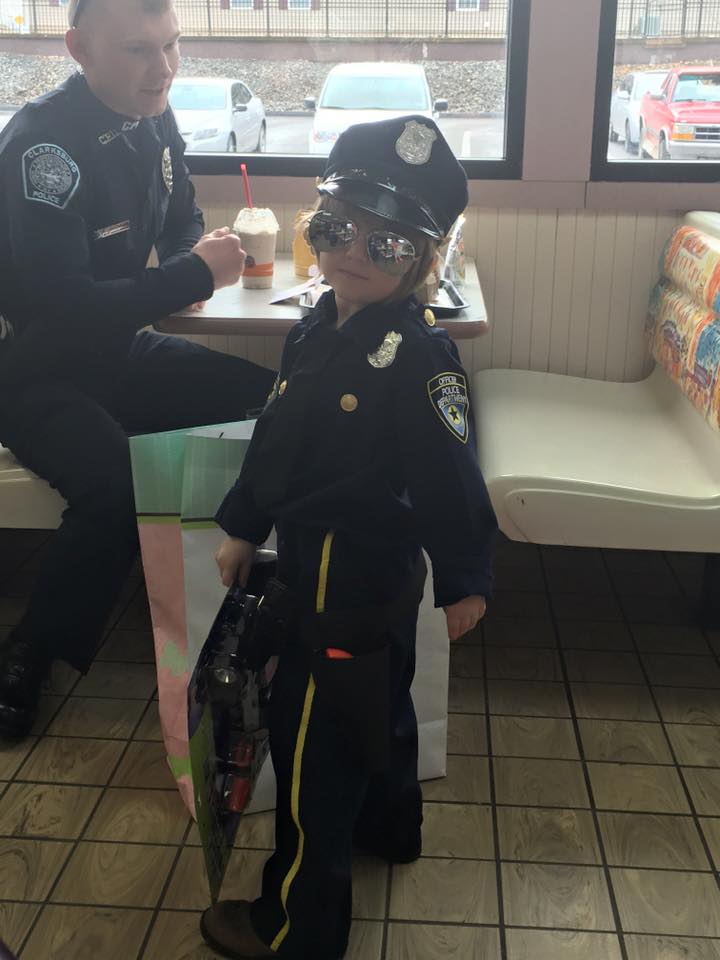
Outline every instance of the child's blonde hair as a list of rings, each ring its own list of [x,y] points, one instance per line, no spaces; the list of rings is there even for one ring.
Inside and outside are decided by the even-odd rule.
[[[372,229],[379,229],[384,227],[405,237],[413,243],[417,257],[410,269],[402,278],[401,283],[390,296],[379,302],[384,303],[399,302],[420,290],[424,285],[433,267],[438,249],[443,241],[438,241],[406,225],[385,219],[345,201],[323,194],[317,200],[313,212],[326,211],[353,219],[359,219],[372,223]]]

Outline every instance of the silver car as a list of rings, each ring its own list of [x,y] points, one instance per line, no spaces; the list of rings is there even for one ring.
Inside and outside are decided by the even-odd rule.
[[[264,151],[266,146],[266,118],[263,104],[259,97],[255,96],[247,85],[239,80],[226,78],[184,78],[175,79],[171,89],[169,99],[188,151],[219,152],[243,152]]]
[[[634,154],[638,153],[639,129],[640,123],[639,118],[640,104],[645,93],[659,93],[668,71],[647,71],[645,72],[632,72],[627,74],[612,95],[610,117],[610,140],[614,142],[622,140],[628,153]]]

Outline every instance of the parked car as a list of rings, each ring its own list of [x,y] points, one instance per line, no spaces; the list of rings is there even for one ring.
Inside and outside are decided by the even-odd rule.
[[[645,93],[659,93],[668,71],[641,71],[628,73],[613,94],[611,102],[610,119],[610,140],[614,142],[622,140],[628,153],[637,153],[639,138],[640,104]]]
[[[175,114],[179,129],[189,151],[220,152],[241,152],[264,151],[266,144],[266,117],[262,101],[242,81],[225,78],[191,78],[185,77],[174,80],[169,99]]]
[[[0,133],[4,128],[9,122],[12,118],[14,114],[14,110],[8,108],[8,110],[3,110],[0,113]]]
[[[449,106],[446,100],[432,100],[424,68],[420,65],[407,63],[376,62],[372,63],[346,63],[335,66],[328,73],[317,101],[313,98],[306,98],[304,102],[307,109],[315,111],[309,142],[310,153],[328,154],[339,134],[352,125],[414,114],[435,117]]]
[[[683,160],[720,159],[720,68],[689,68],[670,70],[659,93],[646,93],[641,101],[640,112],[640,153],[661,160],[678,159]]]

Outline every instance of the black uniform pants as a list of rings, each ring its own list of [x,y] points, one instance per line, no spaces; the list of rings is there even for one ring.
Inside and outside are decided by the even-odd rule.
[[[241,359],[212,351],[183,339],[144,332],[136,336],[127,359],[107,376],[79,375],[71,381],[59,379],[28,383],[0,399],[0,440],[24,465],[48,481],[69,503],[48,551],[24,617],[14,632],[29,639],[50,657],[64,659],[81,671],[88,670],[108,617],[137,552],[138,543],[127,435],[244,419],[247,410],[263,406],[275,373]]]
[[[390,758],[382,772],[371,774],[359,759],[348,731],[316,683],[306,644],[291,641],[284,646],[274,680],[270,708],[270,748],[277,781],[276,849],[264,868],[261,897],[252,904],[251,917],[256,933],[280,956],[300,960],[334,960],[345,953],[351,924],[352,892],[351,872],[353,839],[378,852],[412,846],[419,838],[422,815],[422,796],[417,777],[417,724],[410,693],[415,667],[415,639],[417,606],[402,623],[394,623],[384,636],[389,646]],[[354,670],[353,660],[328,660],[339,670]],[[332,682],[332,668],[323,672],[323,682]],[[357,606],[357,599],[348,598],[348,606]]]

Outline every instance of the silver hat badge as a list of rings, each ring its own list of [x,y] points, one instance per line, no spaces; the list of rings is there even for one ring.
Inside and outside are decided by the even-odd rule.
[[[399,346],[402,341],[402,335],[394,331],[389,331],[385,336],[383,341],[379,348],[373,353],[368,354],[368,360],[371,365],[376,368],[384,368],[389,366],[394,362],[397,352]]]
[[[396,142],[395,148],[398,156],[408,164],[423,165],[429,161],[433,145],[437,138],[436,132],[429,127],[414,120],[406,122],[404,130]]]

